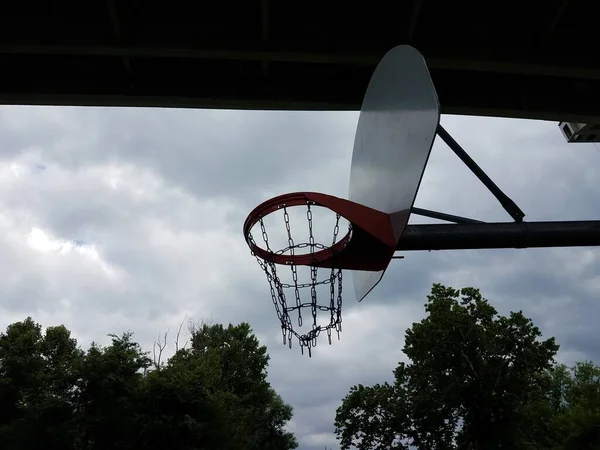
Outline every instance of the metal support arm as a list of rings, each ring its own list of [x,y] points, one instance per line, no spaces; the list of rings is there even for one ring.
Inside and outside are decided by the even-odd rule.
[[[485,223],[482,221],[472,219],[440,212],[419,208],[413,207],[410,213],[422,216],[450,222],[459,223]]]
[[[397,251],[420,250],[446,250],[479,249],[522,248],[559,247],[600,246],[600,221],[526,222],[517,223],[445,224],[408,225],[397,247]]]
[[[517,206],[515,202],[506,195],[474,161],[460,145],[452,137],[440,124],[437,128],[437,134],[487,188],[498,200],[503,207],[516,222],[522,222],[525,215],[521,209]]]

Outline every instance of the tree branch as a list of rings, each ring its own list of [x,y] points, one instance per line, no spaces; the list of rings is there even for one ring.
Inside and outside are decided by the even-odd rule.
[[[156,369],[160,369],[162,353],[166,347],[167,343],[167,337],[169,332],[169,328],[164,335],[164,342],[161,343],[161,338],[159,333],[157,341],[154,342],[153,349],[153,355],[154,365]],[[156,352],[157,346],[159,350],[158,353],[158,357]]]
[[[180,325],[176,336],[175,343],[175,351],[178,352],[179,350],[179,340],[182,327],[187,318],[187,314],[182,321]],[[188,341],[186,341],[183,346],[182,349],[184,349],[187,344]]]

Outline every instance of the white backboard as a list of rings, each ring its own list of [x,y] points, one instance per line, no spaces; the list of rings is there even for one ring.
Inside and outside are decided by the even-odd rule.
[[[438,99],[424,57],[411,46],[402,45],[392,49],[385,55],[376,68],[368,86],[363,102],[356,132],[351,167],[349,199],[389,214],[397,214],[398,220],[393,221],[396,234],[399,239],[405,228],[432,148],[440,118]],[[353,271],[354,288],[358,301],[362,300],[380,281],[385,271],[373,272]]]

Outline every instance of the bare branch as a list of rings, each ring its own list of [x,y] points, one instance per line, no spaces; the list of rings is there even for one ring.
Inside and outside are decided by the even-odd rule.
[[[181,332],[183,325],[187,318],[187,314],[182,321],[180,325],[176,336],[175,343],[175,352],[177,353],[179,350],[179,340]],[[187,343],[187,341],[186,341],[183,346],[182,349],[184,349]]]
[[[154,343],[153,347],[154,363],[155,369],[159,369],[161,365],[161,360],[163,352],[166,347],[167,343],[167,337],[169,332],[169,328],[165,333],[163,342],[161,344],[161,337],[159,333],[158,338]],[[158,356],[156,350],[158,347]]]

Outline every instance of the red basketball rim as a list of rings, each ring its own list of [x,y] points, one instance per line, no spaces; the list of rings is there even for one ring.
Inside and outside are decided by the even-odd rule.
[[[251,235],[251,229],[263,218],[274,212],[284,208],[305,205],[314,205],[327,208],[328,207],[312,199],[305,193],[297,192],[278,196],[263,202],[250,212],[244,224],[244,233],[246,241],[252,252],[257,256],[264,260],[278,264],[287,265],[293,264],[300,265],[308,265],[321,263],[331,258],[342,250],[349,244],[353,230],[349,230],[345,236],[339,241],[328,248],[307,254],[297,255],[285,255],[276,253],[262,248],[257,245]]]

